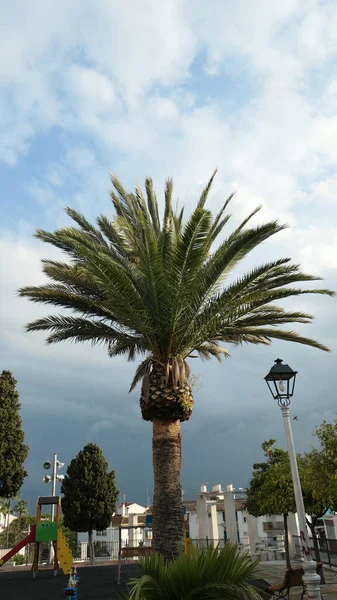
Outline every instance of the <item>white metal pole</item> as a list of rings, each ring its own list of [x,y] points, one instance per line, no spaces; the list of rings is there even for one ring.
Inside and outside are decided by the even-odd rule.
[[[53,459],[52,470],[52,496],[55,496],[56,492],[56,486],[57,464],[57,454],[54,453]],[[52,564],[53,558],[53,542],[50,542],[49,559],[49,564]],[[54,521],[55,511],[55,506],[53,503],[51,506],[51,519],[52,523]]]
[[[55,496],[56,492],[56,486],[57,466],[57,454],[54,454],[53,460],[52,477],[52,496]],[[55,508],[55,504],[51,505],[51,521],[54,521]]]
[[[316,572],[316,563],[313,561],[310,548],[308,532],[306,521],[306,516],[303,499],[294,444],[291,426],[289,407],[282,406],[281,409],[283,417],[289,457],[293,482],[295,499],[300,531],[301,542],[304,559],[303,565],[305,573],[303,580],[307,589],[307,596],[308,600],[321,600],[320,583],[320,577]]]

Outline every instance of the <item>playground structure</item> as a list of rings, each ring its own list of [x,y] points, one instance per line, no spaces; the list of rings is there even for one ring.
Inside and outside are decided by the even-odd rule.
[[[54,551],[54,574],[57,574],[59,567],[62,569],[63,573],[71,575],[73,572],[73,557],[60,527],[60,496],[43,496],[38,498],[37,504],[36,525],[33,525],[28,535],[11,549],[0,561],[0,567],[4,564],[28,544],[34,543],[34,557],[32,566],[33,576],[37,575],[39,563],[40,544],[43,542],[48,542],[52,543]],[[47,505],[56,506],[56,510],[55,521],[45,521],[41,522],[41,507]]]

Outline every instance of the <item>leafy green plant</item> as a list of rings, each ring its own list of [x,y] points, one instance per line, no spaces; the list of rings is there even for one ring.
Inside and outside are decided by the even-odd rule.
[[[254,585],[255,573],[257,562],[245,554],[241,555],[236,545],[226,544],[223,549],[212,548],[200,551],[196,549],[189,554],[182,555],[172,561],[167,561],[159,554],[151,555],[141,560],[142,577],[131,580],[128,585],[129,591],[128,596],[129,600],[208,600],[260,600],[260,596]]]
[[[22,565],[26,564],[26,558],[25,556],[20,554],[16,554],[15,556],[11,558],[9,562],[10,562],[16,565]]]

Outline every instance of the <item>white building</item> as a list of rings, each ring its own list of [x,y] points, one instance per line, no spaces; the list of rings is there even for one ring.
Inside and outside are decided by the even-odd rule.
[[[13,515],[0,513],[0,533],[6,531],[8,523],[10,525],[17,517]],[[9,551],[9,547],[8,549],[4,548],[0,548],[0,559]],[[25,551],[25,549],[23,549],[19,551],[19,555],[20,554],[24,555]]]
[[[205,546],[212,540],[221,545],[226,540],[239,544],[244,549],[254,553],[258,551],[273,551],[280,558],[284,551],[284,523],[282,515],[267,515],[256,518],[249,515],[245,509],[244,490],[234,490],[232,485],[228,485],[224,491],[219,484],[212,487],[212,491],[208,492],[206,486],[202,485],[196,501],[183,503],[186,507],[189,535],[192,540],[199,540],[200,545]],[[288,515],[289,540],[293,549],[292,536],[298,535],[297,515]]]
[[[8,523],[11,524],[17,517],[13,515],[9,514],[9,515],[1,513],[0,514],[0,533],[6,529]]]

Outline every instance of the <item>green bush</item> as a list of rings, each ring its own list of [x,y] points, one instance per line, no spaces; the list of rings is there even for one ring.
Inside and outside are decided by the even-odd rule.
[[[26,564],[26,558],[24,555],[18,554],[11,558],[9,562],[14,563],[17,565],[22,565]]]
[[[194,600],[260,600],[260,596],[254,587],[255,573],[257,561],[245,554],[241,555],[236,545],[227,544],[222,550],[212,548],[200,551],[194,548],[188,555],[182,555],[169,563],[160,555],[151,555],[141,560],[142,577],[131,580],[128,585],[128,600],[180,600],[184,598],[190,598]]]

